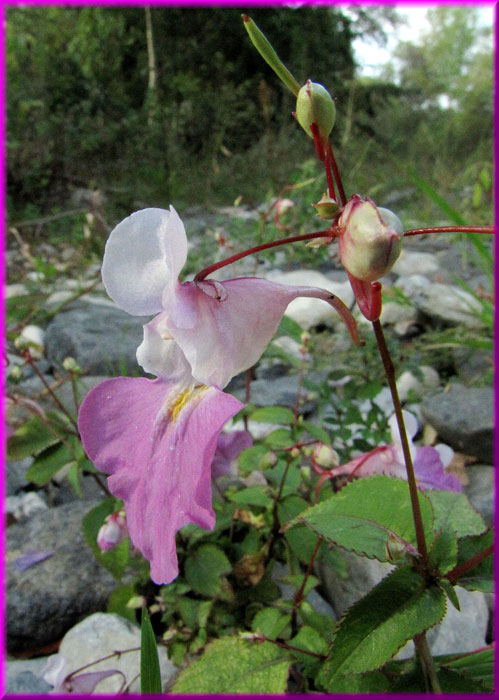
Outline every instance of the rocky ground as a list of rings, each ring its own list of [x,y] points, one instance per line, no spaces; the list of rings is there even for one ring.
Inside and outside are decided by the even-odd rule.
[[[89,661],[80,649],[92,648],[97,659],[115,649],[140,645],[139,630],[122,618],[102,614],[116,582],[96,561],[81,534],[81,519],[99,499],[99,487],[89,475],[83,478],[83,499],[78,499],[60,474],[43,488],[37,488],[25,478],[32,458],[7,464],[7,509],[10,525],[7,531],[7,651],[7,692],[43,694],[52,688],[42,677],[47,661],[59,647],[76,667]],[[111,303],[98,280],[98,266],[94,265],[80,274],[79,281],[61,272],[44,303],[49,311],[65,303],[45,327],[27,331],[37,338],[43,351],[38,365],[49,385],[56,383],[62,360],[71,355],[83,370],[82,394],[106,377],[121,373],[140,374],[134,353],[142,337],[142,325],[147,319],[130,316]],[[397,378],[403,399],[418,393],[422,400],[412,405],[422,427],[431,425],[438,439],[469,458],[465,473],[465,492],[488,523],[493,521],[493,388],[475,383],[493,363],[490,351],[469,351],[462,347],[452,350],[454,377],[440,367],[423,368],[422,378],[407,372]],[[465,279],[474,290],[487,289],[487,280],[475,267],[464,266],[461,253],[441,240],[409,241],[389,278],[383,281],[385,288],[396,287],[412,300],[412,306],[386,301],[382,321],[403,341],[418,337],[426,328],[456,326],[471,334],[480,332],[476,300],[454,282],[453,274]],[[461,590],[463,614],[451,609],[443,625],[429,635],[433,653],[467,652],[491,641],[490,597]],[[312,604],[336,618],[386,574],[386,566],[348,554],[349,580],[342,581],[331,571],[321,570],[321,595],[315,592]],[[251,394],[253,404],[295,406],[298,378],[282,361],[265,360],[256,369]],[[299,269],[285,271],[267,263],[260,266],[257,274],[278,282],[326,287],[352,307],[354,302],[344,272],[332,265],[319,271]],[[318,300],[300,299],[290,305],[287,313],[307,330],[321,329],[346,345],[336,312]],[[23,368],[20,382],[8,388],[10,392],[50,406],[42,381],[28,366]],[[20,556],[41,549],[50,553],[47,559],[22,571],[15,565]],[[243,261],[218,279],[254,273],[253,262]],[[9,410],[9,420],[15,428],[30,414],[20,403]],[[30,290],[24,281],[7,286],[7,298],[21,297]],[[67,382],[55,389],[61,401],[71,407],[73,400],[71,386]],[[122,670],[130,683],[137,674],[137,658],[130,654],[128,667]],[[165,684],[175,671],[161,649],[163,679]],[[244,382],[237,377],[227,389],[244,399]],[[116,692],[117,676],[103,680],[100,692]],[[21,251],[14,247],[8,254],[9,266],[21,265]],[[312,393],[305,397],[307,413],[313,418],[317,400]],[[296,351],[289,339],[278,339],[289,354]],[[21,361],[11,347],[9,370]],[[382,392],[375,400],[388,411],[387,395]],[[73,299],[79,290],[92,286],[92,292]],[[193,218],[192,228],[202,231],[203,225]],[[326,375],[316,374],[316,383]]]

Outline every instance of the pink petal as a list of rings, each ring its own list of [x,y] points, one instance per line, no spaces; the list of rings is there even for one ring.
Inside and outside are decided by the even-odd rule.
[[[430,446],[423,446],[418,449],[414,463],[414,468],[417,482],[419,487],[423,489],[436,489],[454,491],[459,492],[463,490],[463,486],[457,475],[451,473],[445,472],[439,453],[436,449]]]
[[[147,315],[159,312],[162,308],[161,299],[165,287],[177,284],[177,278],[187,258],[187,241],[183,224],[175,210],[171,206],[170,211],[154,208],[145,209],[134,213],[118,224],[111,233],[106,244],[102,268],[102,278],[109,296],[123,309],[133,315]]]
[[[124,682],[127,682],[124,675],[119,669],[110,669],[112,670],[97,671],[71,675],[67,678],[59,685],[53,688],[55,693],[62,693],[87,695],[92,694],[98,684],[104,679],[113,675],[118,674],[123,677]]]
[[[108,484],[111,492],[125,503],[128,530],[133,543],[151,563],[151,578],[158,584],[170,582],[179,574],[175,546],[175,532],[191,521],[207,530],[213,528],[215,519],[211,501],[211,466],[218,435],[226,421],[241,409],[243,404],[233,397],[213,387],[196,387],[194,397],[182,404],[178,399],[188,397],[182,387],[169,380],[121,377],[104,381],[88,394],[79,411],[79,426],[85,451],[97,468],[109,475]]]
[[[350,334],[357,339],[355,321],[343,303],[326,290],[309,287],[290,286],[279,284],[256,278],[241,278],[218,282],[208,280],[180,285],[170,296],[163,299],[167,315],[167,326],[174,339],[182,349],[192,368],[192,374],[200,382],[222,388],[236,375],[255,364],[275,333],[286,308],[291,301],[299,296],[320,298],[336,307],[349,323]]]
[[[405,478],[406,474],[404,466],[398,462],[396,448],[390,445],[375,448],[371,451],[357,457],[345,464],[331,470],[330,472],[331,476],[350,475],[357,477],[363,477],[378,474],[383,474]]]

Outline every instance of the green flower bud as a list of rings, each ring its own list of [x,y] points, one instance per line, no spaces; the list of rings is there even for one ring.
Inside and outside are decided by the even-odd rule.
[[[329,445],[322,443],[317,443],[313,452],[313,460],[320,466],[327,469],[331,469],[338,466],[340,462],[338,453]]]
[[[334,218],[338,211],[339,206],[337,201],[333,199],[326,193],[324,193],[321,198],[318,202],[312,205],[317,211],[317,216],[323,219],[329,220]]]
[[[393,212],[383,208],[379,208],[368,198],[364,200],[355,194],[345,207],[338,222],[341,232],[339,238],[339,251],[341,262],[350,274],[360,280],[367,282],[372,282],[387,274],[394,264],[400,254],[404,228],[401,222]]]
[[[332,98],[327,90],[320,84],[307,80],[307,82],[298,92],[296,107],[296,118],[307,134],[313,138],[313,134],[310,126],[314,123],[317,125],[323,144],[326,143],[335,121],[336,109]]]

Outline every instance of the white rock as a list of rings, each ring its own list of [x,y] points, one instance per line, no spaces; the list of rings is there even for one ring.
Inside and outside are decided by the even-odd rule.
[[[383,303],[382,311],[380,319],[382,323],[392,325],[402,322],[414,322],[417,317],[417,311],[415,307],[404,304],[399,304],[392,301],[388,301]]]
[[[49,657],[44,679],[54,685],[56,675],[66,675],[90,663],[115,652],[141,647],[141,633],[138,627],[116,614],[95,613],[79,623],[66,633],[60,645],[58,654]],[[130,685],[130,693],[140,693],[140,649],[99,662],[84,670],[84,672],[99,671],[114,669],[121,671]],[[117,674],[102,680],[96,687],[95,694],[116,694],[122,685],[123,677]],[[158,646],[161,676],[163,687],[175,671],[175,667],[167,657],[166,648]]]
[[[20,334],[14,343],[17,347],[21,347],[27,343],[28,343],[31,354],[33,358],[38,359],[42,357],[45,345],[45,332],[41,327],[34,325],[27,325],[22,330]]]
[[[439,386],[440,380],[438,372],[434,368],[427,366],[421,366],[420,369],[423,375],[422,381],[415,376],[412,372],[406,371],[401,374],[396,383],[401,401],[406,401],[411,390],[414,390],[418,395],[423,396],[427,389],[435,388]]]
[[[409,274],[408,276],[400,277],[395,286],[399,288],[408,298],[412,299],[417,294],[418,294],[432,284],[428,278],[420,274]]]
[[[56,304],[60,304],[65,302],[74,297],[74,293],[69,291],[65,291],[61,290],[62,291],[55,291],[46,299],[45,304],[47,305]]]
[[[300,349],[302,345],[292,338],[288,336],[280,336],[272,340],[271,344],[279,348],[292,357],[301,361],[304,357]],[[306,361],[310,360],[310,355],[306,352],[305,357]]]
[[[437,283],[432,283],[423,290],[414,299],[415,304],[424,314],[448,324],[462,324],[475,329],[483,327],[483,323],[477,316],[475,312],[481,310],[481,305],[473,296],[459,287],[452,285]]]
[[[431,275],[435,273],[439,270],[439,265],[435,256],[430,253],[408,251],[403,249],[398,259],[392,269],[392,272],[400,276],[416,275]]]
[[[25,285],[18,283],[20,284],[15,284],[7,285],[5,289],[5,295],[7,299],[28,294],[28,290]]]
[[[20,495],[8,496],[6,500],[6,511],[12,515],[18,521],[28,518],[38,512],[49,509],[46,503],[36,492],[28,492]]]
[[[266,274],[266,279],[281,284],[300,286],[318,287],[329,291],[340,299],[347,307],[352,308],[354,301],[354,296],[349,283],[333,281],[318,271],[312,270],[296,270],[289,272],[271,271]],[[305,297],[301,297],[292,301],[287,308],[285,314],[291,318],[306,330],[322,324],[332,326],[343,323],[340,316],[336,310],[323,300]]]

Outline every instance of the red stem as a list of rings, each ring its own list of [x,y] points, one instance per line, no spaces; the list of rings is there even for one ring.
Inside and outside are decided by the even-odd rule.
[[[334,176],[338,189],[340,200],[341,205],[344,206],[347,204],[347,198],[343,186],[340,174],[338,168],[331,145],[328,140],[327,151],[327,158],[331,165]]]
[[[450,583],[454,583],[464,574],[479,564],[491,555],[493,554],[493,545],[490,545],[489,547],[457,566],[445,575]]]
[[[260,251],[287,244],[302,241],[328,237],[332,240],[338,235],[333,228],[324,231],[304,234],[289,237],[275,241],[259,245],[236,254],[205,268],[195,275],[194,281],[202,281],[210,274],[247,256],[260,252]]]
[[[495,226],[444,226],[440,227],[421,228],[404,231],[404,236],[409,236],[421,234],[440,233],[452,232],[461,233],[476,233],[491,234],[495,232]]]

